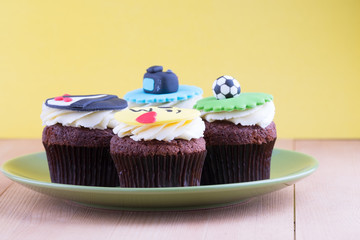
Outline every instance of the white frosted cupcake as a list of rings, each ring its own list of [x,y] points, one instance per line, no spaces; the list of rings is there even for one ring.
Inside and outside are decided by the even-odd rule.
[[[204,135],[208,152],[204,166],[201,184],[220,184],[244,182],[267,179],[270,178],[270,173],[271,157],[276,138],[276,127],[273,121],[275,112],[275,108],[272,95],[264,93],[240,93],[240,85],[236,80],[229,76],[222,76],[215,81],[213,85],[213,91],[215,96],[202,99],[193,107],[200,111],[205,122],[206,128]]]
[[[168,107],[145,107],[141,108],[130,108],[115,114],[115,118],[121,123],[114,130],[115,135],[111,141],[110,151],[119,175],[120,187],[167,187],[198,186],[200,183],[202,169],[206,154],[206,148],[203,134],[205,127],[204,123],[200,117],[200,112],[190,109],[183,109]]]
[[[126,101],[114,95],[103,95],[65,95],[53,98],[47,99],[43,105],[41,116],[42,121],[45,126],[42,139],[46,152],[49,168],[51,181],[54,183],[94,186],[106,186],[110,187],[119,185],[115,167],[110,155],[110,141],[113,136],[112,129],[117,123],[114,119],[115,112],[127,107]]]

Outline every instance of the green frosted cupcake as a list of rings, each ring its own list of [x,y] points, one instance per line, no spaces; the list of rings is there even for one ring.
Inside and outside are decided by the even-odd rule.
[[[270,94],[262,93],[241,93],[239,83],[233,78],[229,76],[222,76],[214,82],[213,87],[214,97],[208,97],[198,101],[194,108],[200,111],[206,126],[204,134],[204,138],[206,142],[207,154],[202,175],[201,184],[205,185],[210,184],[222,184],[244,182],[267,179],[270,178],[271,155],[277,137],[275,124],[273,120],[275,112],[275,107],[273,102],[273,98]]]

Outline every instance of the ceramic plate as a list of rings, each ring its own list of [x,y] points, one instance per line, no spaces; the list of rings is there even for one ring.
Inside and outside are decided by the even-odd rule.
[[[158,188],[131,188],[109,187],[97,187],[70,185],[51,183],[50,180],[45,152],[36,153],[16,158],[8,161],[2,165],[1,171],[10,179],[38,192],[62,199],[68,200],[88,206],[113,209],[146,210],[197,209],[216,207],[234,204],[242,202],[254,197],[275,191],[290,186],[297,181],[309,175],[317,169],[318,163],[313,157],[300,153],[286,150],[274,149],[272,157],[271,168],[271,178],[267,180],[239,183],[190,187]]]

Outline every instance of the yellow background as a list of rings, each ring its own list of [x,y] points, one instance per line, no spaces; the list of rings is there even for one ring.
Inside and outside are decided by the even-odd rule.
[[[225,1],[182,1],[112,1],[108,0],[32,1],[18,0],[0,1],[0,138],[32,137],[40,138],[42,129],[40,116],[42,102],[47,98],[65,93],[76,94],[109,93],[123,96],[127,91],[141,87],[142,77],[147,67],[157,64],[174,71],[182,84],[192,84],[203,88],[206,96],[210,95],[213,80],[222,75],[230,75],[238,79],[244,92],[257,91],[271,93],[274,97],[278,134],[279,138],[360,138],[359,94],[360,88],[360,1],[287,1]]]

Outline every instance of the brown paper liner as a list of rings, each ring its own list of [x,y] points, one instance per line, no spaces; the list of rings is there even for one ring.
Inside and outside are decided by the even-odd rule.
[[[120,153],[112,153],[112,157],[115,163],[119,176],[120,187],[148,188],[151,187],[170,187],[193,186],[199,186],[201,177],[202,169],[206,154],[206,150],[202,152],[187,154],[170,155],[162,156],[164,155],[142,156],[131,156]]]
[[[270,178],[271,155],[276,139],[268,143],[262,144],[230,145],[217,145],[207,146],[207,154],[202,174],[201,185],[221,184],[245,182],[268,179]]]
[[[114,164],[111,158],[109,147],[77,147],[61,145],[48,145],[44,144],[48,161],[51,180],[54,183],[93,186],[105,186],[110,187],[119,186],[119,181]]]

